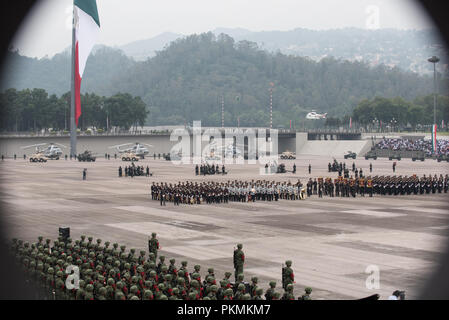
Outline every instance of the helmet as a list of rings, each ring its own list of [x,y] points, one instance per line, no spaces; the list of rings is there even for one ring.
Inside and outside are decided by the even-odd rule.
[[[250,300],[251,298],[250,294],[247,293],[242,296],[242,300]]]
[[[228,290],[227,288],[224,292],[224,295],[228,296],[232,296],[233,294],[233,290],[229,288]]]

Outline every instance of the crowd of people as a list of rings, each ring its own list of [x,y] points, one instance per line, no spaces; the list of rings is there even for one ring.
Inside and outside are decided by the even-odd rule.
[[[165,202],[172,202],[176,205],[183,204],[198,204],[205,203],[209,204],[213,203],[244,202],[267,201],[278,201],[279,199],[292,200],[304,199],[304,195],[305,191],[300,180],[294,183],[288,182],[278,182],[267,180],[260,180],[244,181],[238,180],[223,182],[206,181],[200,182],[178,182],[177,184],[167,183],[159,183],[153,182],[151,186],[151,194],[152,200],[160,201],[161,205],[165,205]]]
[[[20,267],[24,272],[26,281],[36,292],[36,299],[59,300],[296,300],[293,290],[294,276],[290,261],[286,261],[286,267],[282,268],[283,280],[283,295],[276,287],[276,281],[270,281],[269,288],[265,291],[259,286],[257,277],[251,277],[251,283],[246,282],[243,269],[244,254],[240,243],[234,253],[234,270],[241,272],[235,276],[235,281],[231,281],[232,272],[226,272],[222,280],[217,279],[213,268],[208,268],[207,273],[202,279],[200,265],[195,265],[193,270],[189,270],[188,261],[182,261],[180,265],[176,265],[176,259],[170,259],[168,265],[164,256],[160,256],[157,264],[159,242],[154,232],[148,244],[148,253],[143,249],[137,254],[135,249],[126,250],[126,246],[115,243],[110,247],[110,243],[82,235],[80,239],[73,242],[72,239],[60,237],[52,243],[50,239],[43,240],[42,236],[38,237],[38,241],[31,243],[16,239],[12,240],[11,251]],[[310,300],[312,289],[307,287],[304,295],[298,297],[298,300]],[[79,272],[78,277],[68,271]]]
[[[125,166],[123,170],[121,166],[120,165],[118,171],[118,175],[119,177],[123,177],[123,175],[126,177],[142,176],[146,176],[147,177],[151,175],[149,168],[149,166],[146,167],[146,171],[143,166],[137,166],[132,162],[130,166]]]
[[[296,183],[288,182],[279,182],[264,180],[215,182],[211,181],[196,182],[160,183],[153,182],[151,186],[151,194],[152,200],[160,201],[161,206],[165,206],[167,202],[171,202],[175,205],[186,204],[216,204],[232,202],[245,202],[291,200],[298,200],[317,195],[321,198],[325,196],[334,197],[346,197],[367,196],[372,197],[376,195],[382,196],[389,195],[416,195],[442,193],[447,193],[449,186],[449,175],[431,176],[432,175],[419,177],[415,175],[411,176],[365,176],[361,174],[356,176],[332,178],[310,178],[304,186],[299,179]]]
[[[426,156],[433,156],[432,145],[431,140],[420,139],[414,140],[403,138],[384,138],[376,144],[376,148],[397,151],[401,150],[412,151],[423,151]],[[449,156],[449,140],[445,139],[437,139],[436,144],[437,156]]]

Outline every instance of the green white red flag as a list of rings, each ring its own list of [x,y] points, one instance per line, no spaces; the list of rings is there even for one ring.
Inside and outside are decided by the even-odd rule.
[[[96,0],[74,0],[74,16],[75,38],[75,68],[74,72],[75,92],[75,121],[78,126],[78,120],[81,115],[81,98],[80,96],[81,82],[87,60],[91,51],[97,40],[100,29],[99,17],[97,7]]]
[[[433,125],[432,126],[432,140],[431,138],[432,144],[432,149],[433,153],[436,153],[437,151],[437,139],[436,141],[437,133],[437,125],[435,124]]]

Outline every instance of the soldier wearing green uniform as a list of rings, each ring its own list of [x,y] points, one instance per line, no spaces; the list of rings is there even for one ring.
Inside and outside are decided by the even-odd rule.
[[[269,282],[270,288],[266,290],[265,297],[267,301],[273,300],[274,292],[275,294],[276,281],[271,281]]]
[[[292,284],[288,284],[286,287],[284,294],[281,299],[284,300],[294,300],[295,298],[293,292],[293,286]]]
[[[294,282],[294,275],[292,267],[291,269],[292,261],[289,260],[285,262],[286,266],[287,267],[282,268],[282,276],[283,288],[286,289],[289,284],[293,284]]]
[[[239,274],[243,274],[243,269],[245,258],[245,256],[242,250],[242,244],[238,244],[236,250],[234,250],[233,260],[234,264],[235,274],[235,279],[237,282],[237,277]]]
[[[306,287],[305,290],[305,294],[301,296],[301,298],[299,299],[304,300],[312,300],[310,296],[310,295],[312,291],[313,290],[309,287]]]
[[[157,254],[159,247],[159,243],[157,238],[156,237],[156,233],[152,233],[152,237],[148,242],[149,252],[154,254],[154,260],[158,259],[157,258]]]

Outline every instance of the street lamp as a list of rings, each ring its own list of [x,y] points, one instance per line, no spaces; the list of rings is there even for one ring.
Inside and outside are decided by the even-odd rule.
[[[433,63],[434,67],[434,125],[436,125],[436,101],[437,97],[436,83],[436,62],[437,64],[440,60],[438,57],[434,56],[428,59],[428,61],[432,63]]]

